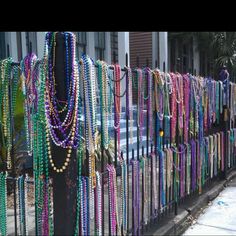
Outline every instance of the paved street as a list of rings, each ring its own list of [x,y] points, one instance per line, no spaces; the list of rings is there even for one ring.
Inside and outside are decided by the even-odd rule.
[[[209,205],[198,218],[191,227],[190,225],[189,229],[182,235],[236,235],[236,197],[235,199],[236,193],[236,178],[230,182],[228,187],[220,193],[218,197],[211,203]]]

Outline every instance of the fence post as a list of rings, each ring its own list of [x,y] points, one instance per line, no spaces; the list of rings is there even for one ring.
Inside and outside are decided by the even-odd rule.
[[[59,173],[53,172],[51,176],[53,180],[53,200],[54,222],[54,235],[74,235],[74,230],[75,222],[77,191],[77,175],[76,154],[76,150],[72,149],[71,159],[67,168],[64,173]],[[57,86],[57,98],[60,100],[66,100],[66,86],[64,65],[65,51],[65,46],[63,33],[57,33],[56,42],[56,52],[55,78]],[[67,149],[62,148],[57,146],[51,141],[52,149],[52,155],[56,157],[54,161],[57,166],[61,166],[67,154]]]

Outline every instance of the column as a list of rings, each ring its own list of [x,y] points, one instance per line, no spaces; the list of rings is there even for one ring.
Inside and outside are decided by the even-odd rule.
[[[160,51],[159,56],[160,66],[160,70],[164,71],[163,70],[163,62],[165,62],[165,67],[167,72],[169,70],[168,63],[168,33],[166,32],[159,32],[159,49]]]

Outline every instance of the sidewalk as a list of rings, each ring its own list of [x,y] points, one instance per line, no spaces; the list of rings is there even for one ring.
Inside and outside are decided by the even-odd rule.
[[[174,213],[170,214],[169,215],[150,227],[148,231],[143,234],[146,235],[160,235],[158,236],[167,235],[182,235],[191,225],[195,218],[197,218],[203,209],[207,207],[209,203],[210,203],[223,191],[225,187],[229,185],[229,184],[233,187],[234,184],[235,189],[233,193],[227,194],[231,197],[231,201],[229,206],[236,209],[236,199],[233,207],[232,205],[233,198],[232,196],[236,194],[236,170],[232,170],[228,175],[227,180],[217,181],[213,182],[213,184],[204,190],[202,194],[193,196],[191,198],[187,199],[181,204],[179,205],[178,209],[178,213],[175,217]],[[223,211],[219,211],[212,214],[218,214],[220,219],[225,216],[221,214]],[[219,198],[223,201],[219,203],[224,210],[223,206],[226,200],[221,198]],[[234,223],[236,226],[236,213],[229,218],[230,219],[234,216]],[[204,229],[202,233],[204,236],[209,230]],[[197,231],[190,234],[193,235],[201,235]],[[236,231],[229,231],[235,235],[236,235]],[[213,218],[213,215],[207,217]],[[231,209],[233,213],[233,210],[236,212],[234,209]],[[224,234],[220,233],[222,235],[226,235]],[[190,235],[189,233],[185,235]],[[215,235],[215,233],[212,234]]]
[[[216,199],[212,202],[208,206],[197,219],[194,225],[189,228],[183,235],[236,235],[236,197],[235,199],[236,193],[236,178],[234,178],[229,184],[226,189],[222,191]]]

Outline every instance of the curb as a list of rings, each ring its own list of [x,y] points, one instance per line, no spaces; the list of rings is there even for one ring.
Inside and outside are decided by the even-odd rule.
[[[168,221],[164,221],[161,226],[160,225],[158,229],[155,229],[153,225],[150,231],[145,233],[145,235],[158,235],[162,236],[167,235],[180,235],[185,232],[185,231],[191,224],[191,219],[196,216],[201,212],[201,209],[205,207],[208,203],[216,198],[219,194],[227,185],[230,180],[236,177],[236,170],[232,170],[229,174],[226,179],[221,181],[215,186],[214,186],[209,190],[203,194],[198,196],[195,202],[190,206],[186,208],[181,208],[180,206],[178,210],[179,214],[175,216],[171,219]]]

